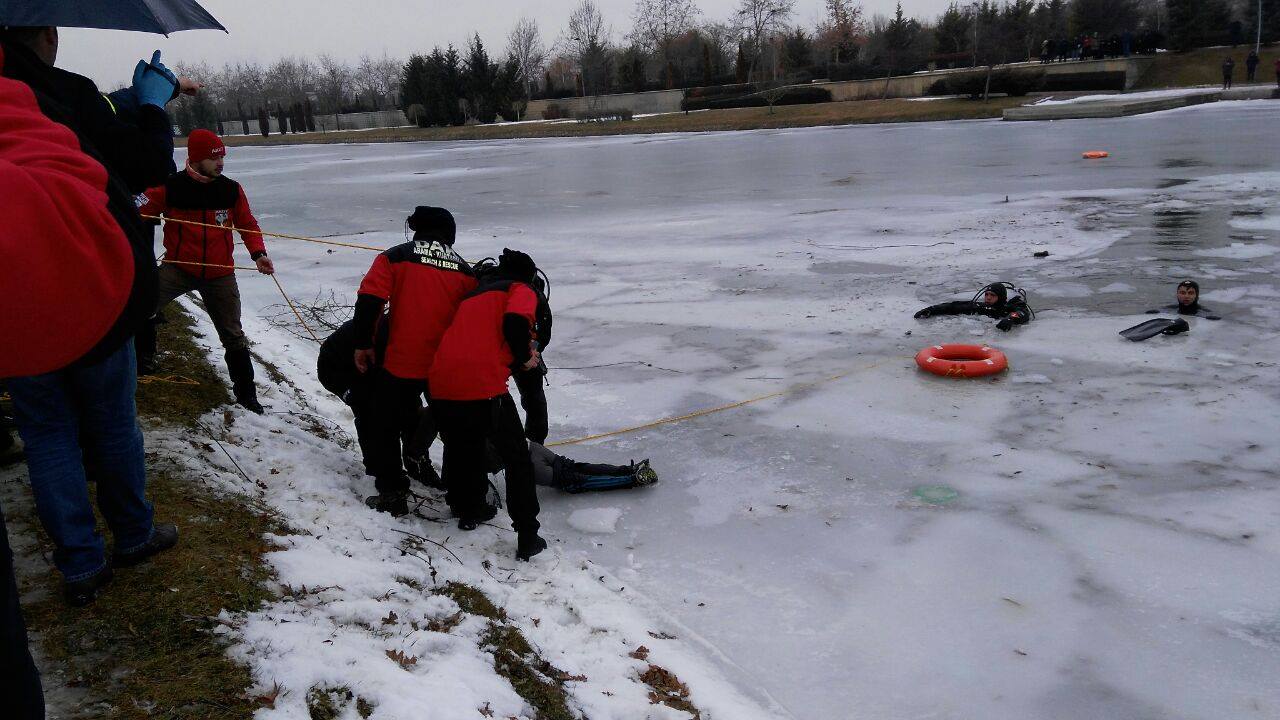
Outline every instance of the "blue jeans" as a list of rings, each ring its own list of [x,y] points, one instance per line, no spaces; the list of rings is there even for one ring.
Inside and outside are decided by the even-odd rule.
[[[116,553],[140,549],[151,537],[153,530],[153,506],[144,498],[146,476],[142,434],[136,420],[136,373],[133,345],[131,340],[110,356],[93,365],[5,381],[12,397],[19,432],[25,444],[28,468],[38,516],[55,545],[54,562],[68,582],[85,579],[105,568],[106,560],[103,540],[97,529],[87,483],[87,473],[98,483],[98,507],[114,537]]]

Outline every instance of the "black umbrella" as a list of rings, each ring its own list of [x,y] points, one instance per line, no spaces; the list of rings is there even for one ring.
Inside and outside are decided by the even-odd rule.
[[[0,0],[0,25],[14,27],[37,27],[50,26],[127,30],[165,34],[181,30],[212,29],[227,30],[217,20],[194,0]]]

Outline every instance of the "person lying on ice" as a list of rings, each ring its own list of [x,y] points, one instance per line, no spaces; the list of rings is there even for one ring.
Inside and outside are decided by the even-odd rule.
[[[506,467],[506,506],[518,534],[517,557],[524,561],[544,550],[547,544],[538,534],[538,504],[529,449],[516,406],[506,385],[514,370],[535,368],[540,359],[532,343],[538,297],[532,286],[538,269],[526,253],[504,249],[496,271],[462,301],[437,349],[428,377],[432,412],[444,444],[444,477],[448,488],[446,498],[462,530],[471,530],[494,516],[496,510],[487,503],[486,446],[491,443]]]
[[[258,224],[252,213],[242,187],[222,174],[226,147],[218,136],[206,129],[196,129],[188,137],[188,159],[185,169],[172,175],[165,184],[145,191],[145,203],[138,208],[141,214],[197,223],[169,222],[164,225],[165,264],[158,271],[158,293],[155,314],[179,296],[192,292],[199,293],[223,345],[236,403],[257,414],[265,412],[257,398],[249,345],[242,328],[240,295],[233,265],[234,230],[238,230],[260,274],[274,274],[273,262],[268,256]],[[137,347],[139,368],[153,368],[155,347]]]
[[[532,462],[535,483],[540,486],[549,487],[571,493],[627,489],[651,485],[659,481],[647,458],[636,464],[633,460],[629,465],[619,465],[578,462],[556,453],[539,443],[529,441],[529,451]],[[503,469],[501,460],[490,446],[489,451],[489,471],[495,473]]]
[[[1008,331],[1014,326],[1028,323],[1035,315],[1026,302],[1026,292],[1006,282],[997,282],[983,288],[972,300],[948,302],[927,307],[915,313],[914,318],[919,319],[940,315],[971,315],[978,314],[1000,319],[996,327],[1003,331]],[[1010,297],[1011,290],[1015,293]]]
[[[1208,308],[1199,304],[1200,289],[1197,282],[1189,279],[1179,283],[1176,289],[1176,303],[1162,308],[1148,310],[1146,314],[1157,314],[1165,310],[1174,310],[1181,315],[1194,315],[1204,317],[1210,320],[1220,320],[1220,316],[1212,315]]]

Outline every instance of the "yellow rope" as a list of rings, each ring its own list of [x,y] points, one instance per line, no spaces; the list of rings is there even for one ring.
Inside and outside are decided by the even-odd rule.
[[[259,234],[268,237],[295,240],[319,244],[358,249],[382,253],[384,249],[371,246],[326,240],[311,237],[258,231],[244,231],[228,225],[213,224],[144,214],[140,217],[153,220],[163,220],[166,224],[170,222],[194,226],[227,230],[242,233],[246,232]]]
[[[558,447],[579,444],[595,440],[622,435],[697,418],[738,408],[840,380],[857,373],[867,371],[884,364],[890,360],[884,360],[873,364],[823,379],[794,385],[782,390],[749,399],[710,408],[703,409],[682,415],[662,419],[644,424],[604,433],[595,434],[579,438],[548,443],[545,447]]]
[[[177,375],[166,375],[162,376],[156,375],[145,375],[138,378],[138,383],[143,385],[150,384],[159,383],[190,386],[200,386],[200,382],[185,376]]]
[[[305,329],[315,342],[319,343],[321,342],[315,333],[306,323],[292,301],[286,293],[279,281],[277,275],[273,273],[271,276],[278,288],[282,296],[299,321],[303,328]]]
[[[231,265],[212,264],[188,261],[180,261],[163,258],[160,261],[165,264],[183,265],[203,267],[207,267],[238,270],[250,270],[257,271],[257,267],[250,267]]]

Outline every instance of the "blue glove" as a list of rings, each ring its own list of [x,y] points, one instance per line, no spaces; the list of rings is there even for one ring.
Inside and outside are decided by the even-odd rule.
[[[177,80],[169,70],[162,65],[157,66],[140,60],[135,68],[132,89],[140,104],[157,106],[162,109],[175,96],[178,86]],[[153,63],[159,64],[160,50],[153,53]]]

